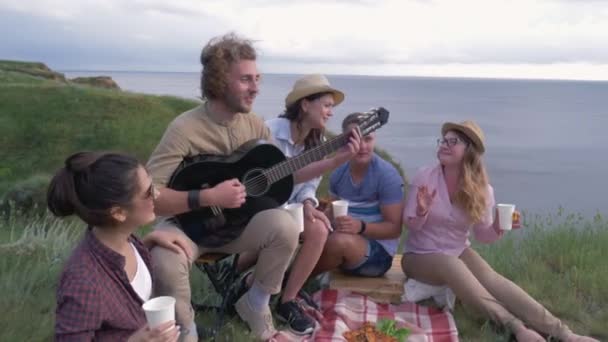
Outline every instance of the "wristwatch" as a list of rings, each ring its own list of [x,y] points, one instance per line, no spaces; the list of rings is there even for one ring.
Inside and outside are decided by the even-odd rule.
[[[359,232],[358,233],[359,235],[360,233],[360,235],[364,233],[366,229],[366,225],[365,221],[361,220],[361,227]]]

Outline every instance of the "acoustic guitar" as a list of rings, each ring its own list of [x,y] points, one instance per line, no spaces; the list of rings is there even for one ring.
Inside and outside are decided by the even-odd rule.
[[[221,246],[235,239],[240,235],[251,218],[260,211],[278,207],[288,200],[292,192],[294,184],[293,172],[321,159],[349,143],[350,131],[336,136],[292,158],[287,158],[279,148],[262,140],[252,140],[242,145],[229,156],[223,156],[202,154],[184,159],[171,176],[167,187],[180,191],[210,188],[226,180],[236,178],[246,187],[246,202],[238,208],[203,207],[199,209],[177,215],[173,218],[181,229],[195,242],[202,246],[212,248]],[[362,136],[368,135],[388,122],[389,112],[381,106],[364,113],[364,120],[358,125]]]

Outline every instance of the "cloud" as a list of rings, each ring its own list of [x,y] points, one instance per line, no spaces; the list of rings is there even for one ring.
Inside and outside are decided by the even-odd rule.
[[[0,5],[0,30],[16,34],[0,36],[0,58],[38,59],[58,67],[71,69],[92,68],[159,70],[197,70],[199,49],[212,37],[233,30],[257,41],[263,63],[273,71],[291,67],[297,70],[324,68],[335,70],[428,70],[435,68],[446,70],[472,70],[477,66],[530,66],[536,65],[565,67],[586,65],[599,68],[608,63],[608,5],[601,1],[488,1],[474,0],[446,1],[358,0],[309,1],[301,0],[287,2],[276,0],[178,0],[169,2],[165,0],[42,0],[36,1],[4,0]]]
[[[608,13],[602,4],[591,6],[558,5],[554,3],[526,3],[525,7],[512,5],[513,2],[474,2],[466,1],[434,3],[430,2],[385,1],[383,5],[371,8],[349,6],[343,3],[328,4],[321,10],[316,6],[303,3],[287,6],[250,9],[246,18],[259,18],[265,15],[274,18],[270,24],[259,26],[257,21],[244,19],[238,23],[243,31],[252,32],[257,36],[272,38],[262,40],[264,48],[272,55],[316,62],[325,59],[331,62],[337,60],[351,61],[356,59],[363,63],[435,64],[440,63],[523,63],[584,62],[608,62],[608,47],[604,43],[608,38]],[[314,20],[315,25],[293,25],[293,17],[288,13],[300,13],[303,21]]]

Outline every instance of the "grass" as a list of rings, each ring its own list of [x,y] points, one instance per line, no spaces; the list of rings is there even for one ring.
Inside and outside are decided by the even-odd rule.
[[[2,276],[0,282],[0,290],[3,294],[0,299],[0,309],[3,314],[3,318],[0,322],[0,341],[36,341],[51,340],[53,331],[55,299],[54,292],[63,263],[80,235],[81,228],[79,223],[58,221],[47,217],[32,220],[14,219],[0,223],[0,272]]]
[[[534,217],[525,219],[527,233],[512,233],[493,245],[475,246],[481,255],[499,272],[514,281],[579,333],[591,334],[601,340],[608,339],[605,324],[608,320],[608,277],[604,264],[608,254],[608,220],[598,215],[590,221],[577,216],[558,213],[550,217]],[[84,225],[74,220],[59,220],[46,215],[38,218],[16,216],[0,222],[0,294],[0,312],[4,313],[0,324],[0,341],[39,341],[52,339],[55,301],[55,287],[63,262],[82,234]],[[454,313],[462,341],[508,341],[508,337],[495,329],[489,323],[458,304]],[[192,271],[193,298],[198,302],[217,303],[220,299],[213,291],[210,284],[200,271]],[[251,339],[246,328],[240,320],[233,318],[227,321],[220,334],[219,341],[242,341]],[[197,316],[197,321],[209,325],[214,317],[209,312]],[[32,321],[37,326],[32,330]]]
[[[67,82],[63,74],[55,72],[48,68],[45,64],[41,63],[33,62],[16,61],[6,60],[0,60],[0,71],[9,72],[15,74],[12,76],[26,75],[34,77],[41,79],[46,79],[53,80],[61,82]]]
[[[496,271],[515,282],[556,316],[566,321],[572,330],[579,333],[590,334],[602,340],[608,339],[606,324],[608,317],[608,274],[605,264],[605,259],[608,255],[608,221],[598,214],[592,220],[587,220],[580,215],[568,214],[561,208],[556,214],[545,217],[536,216],[525,219],[525,232],[511,234],[498,243],[490,245],[475,245],[476,249]],[[473,341],[499,340],[487,323],[475,318],[460,306],[456,312],[459,329],[463,337],[470,337]],[[473,337],[480,333],[480,326],[485,326],[481,337]]]
[[[197,102],[168,96],[153,96],[92,87],[51,80],[1,68],[8,62],[0,62],[0,147],[0,161],[0,193],[4,192],[15,182],[41,172],[51,172],[59,167],[68,155],[80,150],[118,150],[130,153],[142,160],[146,160],[160,139],[167,125],[177,114],[195,106]]]

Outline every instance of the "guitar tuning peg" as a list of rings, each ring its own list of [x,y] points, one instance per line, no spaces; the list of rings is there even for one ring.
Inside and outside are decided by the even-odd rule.
[[[371,109],[370,109],[366,111],[362,112],[363,116],[366,117],[372,114],[373,114],[374,110],[372,107]]]

